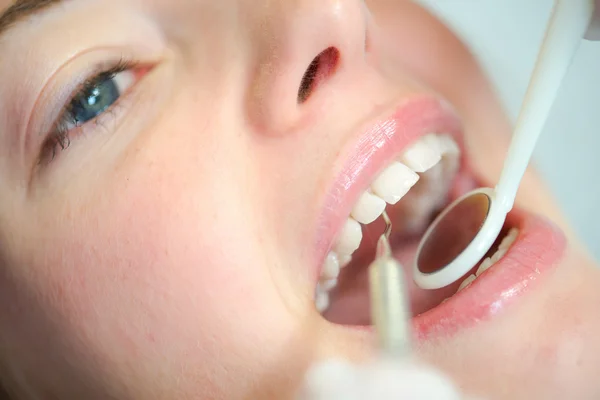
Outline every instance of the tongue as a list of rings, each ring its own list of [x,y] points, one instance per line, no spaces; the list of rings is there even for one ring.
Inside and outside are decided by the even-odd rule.
[[[331,294],[331,304],[329,308],[324,314],[325,318],[334,323],[346,325],[371,325],[368,273],[368,265],[373,259],[373,255],[367,256],[366,255],[354,261],[342,272],[338,285]],[[411,309],[413,316],[424,312],[434,307],[456,292],[458,284],[436,290],[424,290],[416,286],[412,278],[412,263],[415,257],[418,245],[418,240],[403,241],[400,246],[395,246],[394,256],[404,268]]]

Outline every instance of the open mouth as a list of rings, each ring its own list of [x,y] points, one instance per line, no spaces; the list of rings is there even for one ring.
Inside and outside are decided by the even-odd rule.
[[[547,224],[535,223],[517,213],[509,216],[498,239],[485,257],[457,282],[438,290],[423,290],[412,281],[412,267],[420,239],[434,218],[453,200],[472,188],[480,186],[464,161],[459,136],[456,131],[447,133],[418,133],[390,157],[385,157],[384,166],[361,184],[364,189],[351,195],[357,199],[349,207],[350,211],[336,233],[322,264],[315,294],[315,304],[318,311],[330,322],[348,326],[371,326],[368,267],[374,258],[376,243],[385,228],[381,214],[386,211],[393,224],[390,240],[395,258],[405,267],[413,320],[425,315],[435,316],[434,320],[448,322],[462,302],[465,308],[471,307],[467,313],[479,319],[494,304],[498,307],[507,293],[522,292],[539,272],[547,268],[541,267],[533,275],[523,259],[516,259],[523,267],[520,275],[505,279],[490,292],[476,299],[464,299],[464,293],[490,273],[499,264],[512,262],[504,260],[509,254],[514,259],[513,245],[524,236],[542,241],[561,236]],[[555,248],[552,259],[548,259],[547,266],[554,265],[562,252]],[[426,324],[429,328],[437,323],[429,318]],[[526,235],[520,234],[525,225]],[[478,302],[479,307],[473,307],[474,302]]]

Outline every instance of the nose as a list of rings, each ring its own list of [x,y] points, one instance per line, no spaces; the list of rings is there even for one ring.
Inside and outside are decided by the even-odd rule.
[[[249,101],[250,118],[263,134],[280,135],[298,128],[307,120],[311,110],[311,104],[315,105],[323,101],[327,93],[332,93],[332,86],[343,85],[343,76],[348,74],[365,60],[367,33],[367,10],[362,0],[272,0],[262,20],[258,43],[258,47]]]

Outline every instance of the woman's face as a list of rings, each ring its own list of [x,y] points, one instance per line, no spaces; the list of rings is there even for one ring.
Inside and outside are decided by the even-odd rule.
[[[6,24],[0,23],[0,368],[15,393],[26,398],[225,399],[292,397],[311,363],[334,356],[360,361],[373,353],[365,270],[382,227],[380,215],[386,203],[393,222],[394,252],[410,272],[415,240],[436,211],[448,201],[476,185],[494,186],[509,142],[510,127],[474,59],[452,33],[413,2],[393,0],[196,1],[182,0],[0,0]],[[472,284],[452,297],[461,282],[433,292],[410,287],[417,353],[455,378],[465,391],[495,399],[535,398],[588,399],[600,397],[596,374],[600,365],[599,274],[574,238],[538,177],[529,171],[520,190],[517,209],[506,226],[516,238],[503,257]]]

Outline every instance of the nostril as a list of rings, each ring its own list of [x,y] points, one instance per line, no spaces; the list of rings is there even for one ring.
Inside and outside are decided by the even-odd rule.
[[[322,52],[316,57],[312,61],[303,76],[298,93],[298,104],[302,104],[307,100],[317,87],[334,73],[339,61],[339,52],[335,47],[330,47]]]

